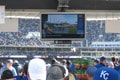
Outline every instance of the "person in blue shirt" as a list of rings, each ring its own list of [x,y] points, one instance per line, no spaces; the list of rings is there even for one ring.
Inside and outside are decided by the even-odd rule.
[[[100,63],[94,66],[97,68],[105,67],[107,65],[107,61],[105,57],[101,57],[100,59]]]
[[[22,75],[15,76],[13,77],[17,79],[15,80],[28,80],[27,74],[28,76],[27,71],[28,73],[28,63],[25,63],[23,67],[23,71]]]
[[[114,69],[118,71],[120,74],[120,65],[114,68]]]

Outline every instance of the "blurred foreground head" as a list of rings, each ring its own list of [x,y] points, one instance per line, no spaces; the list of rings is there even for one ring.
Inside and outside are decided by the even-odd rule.
[[[28,73],[30,80],[46,80],[46,64],[44,60],[43,59],[39,59],[38,58],[30,60],[29,64],[28,65]]]

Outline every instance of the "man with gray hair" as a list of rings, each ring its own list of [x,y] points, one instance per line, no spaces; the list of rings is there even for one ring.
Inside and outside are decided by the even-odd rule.
[[[8,59],[6,63],[6,65],[4,65],[0,73],[1,76],[5,70],[11,70],[13,75],[13,76],[17,76],[17,73],[15,69],[12,65],[13,64],[13,60],[12,59]]]

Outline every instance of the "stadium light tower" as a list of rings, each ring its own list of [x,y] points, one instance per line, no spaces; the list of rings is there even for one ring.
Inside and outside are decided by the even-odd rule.
[[[64,12],[68,9],[69,5],[68,5],[70,0],[58,0],[58,4],[57,11],[62,12]]]

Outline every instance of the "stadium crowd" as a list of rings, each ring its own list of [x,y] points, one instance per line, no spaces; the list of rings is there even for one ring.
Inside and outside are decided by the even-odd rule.
[[[30,34],[31,31],[32,33],[37,32],[39,34],[40,34],[40,20],[38,19],[19,19],[19,25],[18,25],[19,27],[18,32],[0,32],[0,45],[6,45],[21,46],[34,46],[32,45],[37,46],[52,46],[53,44],[54,43],[47,42],[43,42],[40,40],[40,36],[38,35],[39,36],[37,36],[33,34],[31,35],[33,36],[28,38],[27,36]],[[85,46],[87,45],[88,47],[92,42],[97,41],[118,41],[120,40],[119,35],[118,33],[106,33],[105,30],[105,21],[87,21],[86,24],[86,38],[87,39],[83,40],[82,45]],[[81,43],[77,44],[79,43],[74,43],[70,45],[71,47],[71,45],[74,46],[81,46]]]
[[[22,51],[24,52],[20,51],[22,52],[1,52],[0,55],[4,56],[7,55],[11,56],[12,55],[29,55],[34,56],[35,55],[48,56],[68,56],[66,55],[73,56],[79,56],[81,54],[72,52],[70,53],[66,53],[52,52],[37,52],[39,51],[33,52],[26,52]]]
[[[51,58],[51,59],[48,64],[44,59],[36,58],[31,59],[28,61],[26,61],[22,64],[20,64],[18,60],[14,60],[14,62],[12,59],[8,59],[5,63],[1,62],[0,63],[0,71],[1,79],[4,80],[10,79],[11,80],[120,80],[120,62],[119,58],[115,57],[112,57],[111,60],[108,61],[106,57],[101,57],[98,59],[94,59],[93,63],[88,65],[84,74],[77,74],[75,73],[77,68],[78,67],[69,60],[64,59],[60,60],[58,60],[55,58]]]

